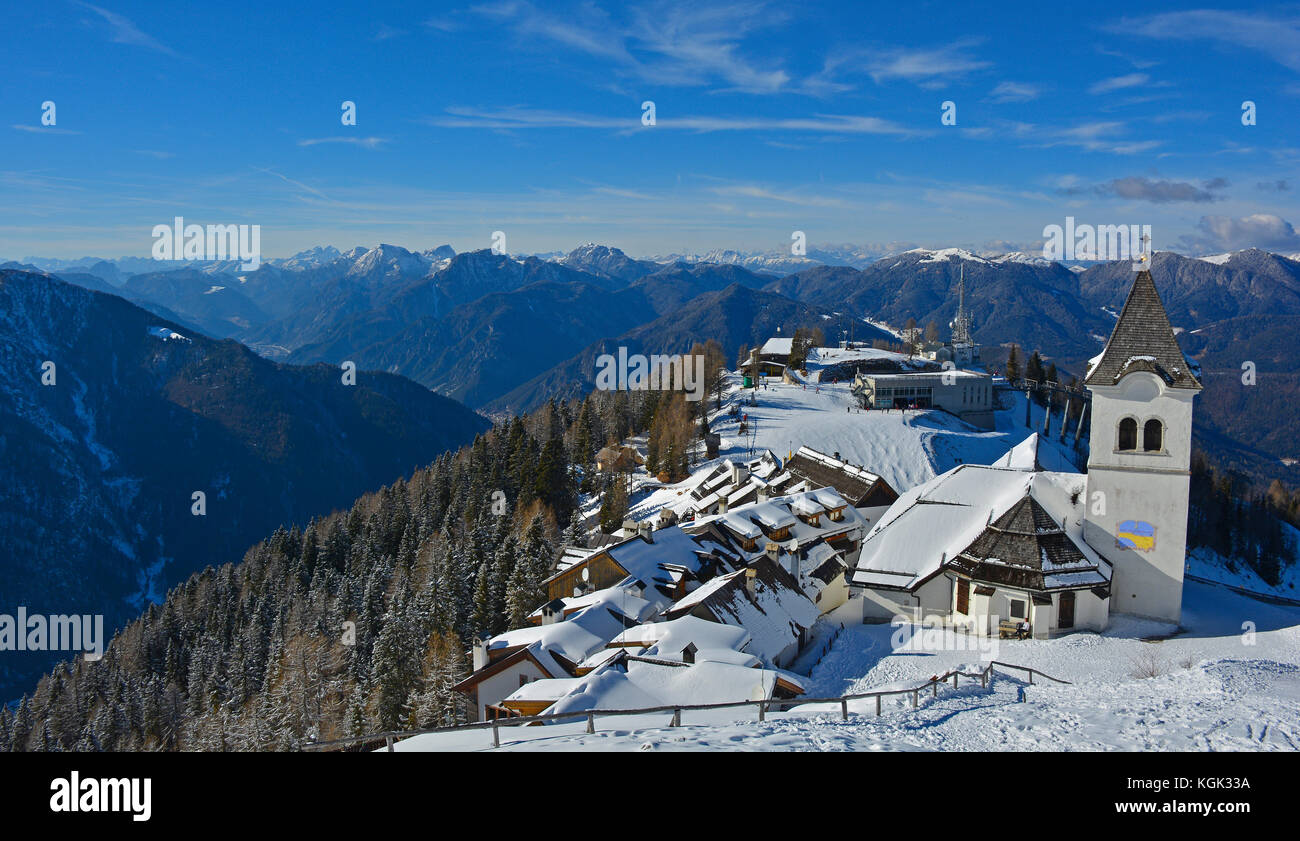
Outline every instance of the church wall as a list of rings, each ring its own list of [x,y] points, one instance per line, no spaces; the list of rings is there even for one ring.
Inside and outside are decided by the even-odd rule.
[[[1086,542],[1115,565],[1110,610],[1178,623],[1181,617],[1182,584],[1185,567],[1193,390],[1167,388],[1154,374],[1138,372],[1125,376],[1117,386],[1093,387],[1091,448],[1087,495],[1088,514],[1083,531]],[[1159,453],[1142,452],[1142,426],[1153,417],[1164,423],[1163,446]],[[1126,416],[1138,421],[1138,451],[1118,451],[1118,427]],[[1119,538],[1137,543],[1140,548],[1125,548]]]

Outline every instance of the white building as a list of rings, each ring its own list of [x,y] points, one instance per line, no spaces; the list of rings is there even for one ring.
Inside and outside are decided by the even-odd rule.
[[[961,465],[905,493],[878,522],[865,541],[851,583],[861,595],[864,621],[889,621],[898,615],[919,623],[933,616],[950,617],[957,626],[977,635],[999,635],[1001,621],[1028,621],[1034,636],[1042,638],[1073,629],[1103,630],[1108,621],[1112,565],[1088,545],[1083,537],[1086,477],[1078,473],[1042,470],[1038,436],[1032,436],[993,466]]]
[[[919,621],[930,615],[947,616],[977,634],[993,634],[1001,620],[1029,621],[1034,636],[1043,637],[1077,628],[1104,629],[1112,611],[1179,622],[1185,559],[1193,398],[1201,387],[1192,364],[1182,355],[1149,273],[1140,272],[1105,350],[1090,363],[1086,384],[1092,390],[1091,451],[1087,476],[1072,471],[1065,460],[1034,435],[991,466],[961,465],[903,495],[876,523],[864,542],[850,582],[862,596],[864,621],[886,621],[899,614]]]
[[[851,389],[865,408],[874,409],[906,408],[925,409],[942,409],[975,426],[985,429],[993,429],[995,404],[991,376],[983,372],[968,370],[948,370],[927,372],[858,374]]]
[[[1202,387],[1195,374],[1195,367],[1182,354],[1149,272],[1141,271],[1137,277],[1104,352],[1092,361],[1084,384],[1092,391],[1088,485],[1089,509],[1084,538],[1115,565],[1113,610],[1174,622],[1180,622],[1188,514],[1193,400]]]

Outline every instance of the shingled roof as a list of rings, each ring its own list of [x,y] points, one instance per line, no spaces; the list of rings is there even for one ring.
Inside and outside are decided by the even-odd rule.
[[[883,478],[860,467],[832,457],[806,446],[802,446],[784,466],[785,470],[797,477],[807,481],[814,487],[832,487],[854,507],[864,507],[869,503],[873,505],[886,505],[897,499],[898,495]]]
[[[948,564],[978,581],[1041,592],[1054,589],[1070,589],[1085,585],[1105,585],[1109,578],[1074,542],[1035,499],[1029,493],[988,526],[971,544]]]
[[[1135,280],[1119,318],[1102,354],[1091,366],[1085,381],[1085,385],[1115,385],[1124,374],[1137,370],[1149,371],[1162,378],[1169,387],[1198,390],[1202,388],[1180,348],[1149,271],[1140,271]]]

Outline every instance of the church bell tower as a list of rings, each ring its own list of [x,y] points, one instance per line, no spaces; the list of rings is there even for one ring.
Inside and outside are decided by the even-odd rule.
[[[1202,387],[1176,339],[1144,257],[1122,312],[1102,354],[1091,361],[1085,383],[1091,392],[1091,442],[1087,476],[1087,514],[1084,531],[1085,541],[1113,564],[1110,612],[1132,614],[1175,623],[1180,622],[1188,517],[1193,400]]]

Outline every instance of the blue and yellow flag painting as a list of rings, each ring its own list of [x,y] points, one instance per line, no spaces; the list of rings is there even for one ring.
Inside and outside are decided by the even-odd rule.
[[[1144,551],[1149,551],[1155,548],[1155,527],[1151,523],[1137,520],[1126,520],[1119,523],[1117,534],[1117,542],[1120,547]]]

